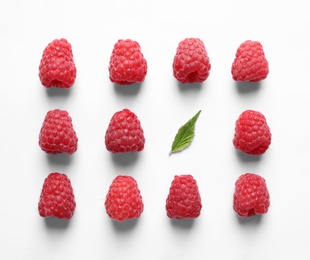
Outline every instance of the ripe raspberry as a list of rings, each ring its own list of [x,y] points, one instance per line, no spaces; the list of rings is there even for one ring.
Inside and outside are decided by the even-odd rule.
[[[56,109],[48,112],[43,122],[39,137],[39,144],[42,150],[48,153],[53,154],[62,153],[73,154],[77,149],[78,139],[72,125],[72,120],[67,111],[63,110]]]
[[[76,68],[73,59],[71,44],[65,39],[57,39],[48,44],[43,53],[39,68],[39,76],[42,84],[47,88],[54,86],[58,88],[70,88],[74,84],[76,76]]]
[[[256,155],[260,155],[264,153],[268,148],[271,142],[271,134],[264,115],[259,112],[251,110],[246,110],[241,114],[236,122],[235,131],[235,135],[233,141],[235,148],[239,150],[248,154]]]
[[[240,217],[249,217],[253,216],[257,214],[263,214],[267,213],[270,204],[269,195],[265,181],[265,179],[258,175],[249,173],[240,176],[235,184],[234,203],[233,207]]]
[[[239,81],[249,81],[254,82],[262,80],[266,78],[269,72],[268,61],[266,60],[263,48],[260,42],[248,40],[241,44],[237,51],[235,59],[232,65],[232,71],[231,69],[232,75],[234,80]]]
[[[201,200],[197,184],[195,179],[190,175],[176,175],[173,180],[171,185],[169,194],[166,201],[166,206],[167,214],[169,218],[175,218],[179,219],[186,218],[197,218],[200,214],[201,209],[202,207]]]
[[[198,82],[200,83],[204,81],[208,78],[210,69],[211,67],[208,55],[205,48],[204,43],[200,39],[196,38],[187,38],[179,43],[175,57],[174,56],[173,69],[174,77],[182,83],[191,83]]]
[[[55,172],[48,175],[44,182],[38,206],[40,217],[56,217],[62,219],[69,219],[73,216],[76,205],[75,199],[72,188],[71,183],[69,179],[66,175]]]
[[[113,153],[123,153],[141,151],[143,150],[145,141],[144,133],[139,120],[135,114],[127,109],[123,110],[115,113],[112,118],[106,132],[105,138],[105,142],[107,150]]]
[[[141,51],[139,43],[135,41],[127,39],[128,40],[118,40],[114,47],[110,60],[109,70],[110,76],[110,80],[115,83],[122,85],[128,85],[134,83],[138,83],[143,82],[147,72],[147,63]]]
[[[109,189],[108,193],[106,197],[105,206],[107,214],[113,219],[119,221],[123,221],[127,219],[138,218],[141,214],[143,212],[144,206],[142,201],[142,197],[136,181],[133,177],[127,176],[117,176],[113,181]]]

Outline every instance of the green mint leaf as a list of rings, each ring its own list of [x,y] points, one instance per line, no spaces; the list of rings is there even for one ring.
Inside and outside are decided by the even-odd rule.
[[[188,146],[191,143],[194,136],[195,126],[195,124],[201,112],[201,109],[197,114],[184,125],[180,128],[179,128],[178,132],[175,137],[170,154],[174,152],[177,152],[182,150]]]

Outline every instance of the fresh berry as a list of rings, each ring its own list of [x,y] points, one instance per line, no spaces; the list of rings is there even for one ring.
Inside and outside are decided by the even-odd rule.
[[[179,219],[188,218],[197,218],[200,214],[200,212],[202,207],[201,200],[198,188],[196,181],[191,175],[178,175],[180,176],[175,176],[170,188],[170,191],[166,201],[166,206],[167,214],[169,218],[175,218]]]
[[[39,144],[42,150],[48,153],[53,154],[62,153],[73,154],[77,150],[78,140],[72,124],[72,120],[67,111],[63,110],[56,109],[48,112],[43,122],[39,137]]]
[[[266,184],[265,179],[258,175],[249,173],[240,176],[235,184],[234,203],[233,207],[240,217],[249,217],[253,216],[257,214],[263,214],[267,213],[270,204],[269,195]]]
[[[43,53],[39,68],[39,75],[41,82],[45,87],[49,88],[53,86],[60,88],[70,88],[74,84],[76,76],[76,69],[75,64],[73,60],[73,55],[71,45],[66,39],[57,39],[48,44]]]
[[[207,52],[204,43],[200,39],[196,38],[187,38],[179,43],[175,57],[174,56],[173,69],[174,77],[182,83],[191,83],[198,82],[200,83],[204,81],[208,78],[211,66]]]
[[[143,82],[145,77],[147,73],[147,63],[141,51],[139,43],[135,41],[127,39],[128,40],[118,40],[114,47],[110,60],[109,70],[110,76],[110,80],[115,83],[122,85],[128,85],[134,83],[138,83]]]
[[[268,148],[271,142],[271,134],[265,118],[263,114],[257,111],[250,110],[246,110],[241,114],[236,122],[235,131],[235,135],[233,141],[235,148],[239,150],[248,154],[255,155],[260,155],[264,153]]]
[[[69,219],[73,216],[76,205],[75,199],[72,188],[71,183],[69,179],[66,175],[55,172],[48,175],[44,182],[38,206],[40,217],[56,217],[62,219]]]
[[[106,197],[105,206],[107,214],[113,219],[119,221],[123,221],[129,219],[138,218],[141,214],[143,212],[144,206],[142,201],[142,197],[136,181],[133,177],[127,176],[117,176],[113,181],[109,189],[108,193]]]
[[[268,61],[266,60],[263,48],[260,42],[248,40],[241,44],[237,51],[235,59],[232,65],[232,70],[231,68],[232,75],[234,80],[239,81],[249,81],[254,82],[262,80],[266,78],[269,72]]]
[[[144,147],[145,140],[144,133],[139,120],[135,114],[127,109],[123,110],[115,113],[112,118],[106,132],[105,138],[105,142],[107,150],[113,153],[122,153],[142,151]]]

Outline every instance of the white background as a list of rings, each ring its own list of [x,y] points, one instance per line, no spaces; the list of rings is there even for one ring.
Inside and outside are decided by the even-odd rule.
[[[223,1],[169,1],[165,0],[149,1],[92,1],[21,1],[1,1],[0,16],[0,154],[1,164],[0,199],[0,259],[231,259],[307,259],[309,242],[310,156],[310,88],[309,84],[310,62],[310,19],[306,0],[284,1],[251,1],[247,0]],[[76,82],[71,89],[47,89],[40,84],[38,69],[44,48],[53,40],[64,37],[72,44],[77,73]],[[148,64],[148,72],[144,83],[130,86],[118,86],[110,82],[108,72],[109,59],[116,40],[128,38],[138,41]],[[144,130],[146,141],[145,149],[139,154],[113,155],[106,150],[104,142],[105,131],[113,114],[127,107],[138,115]],[[43,183],[48,174],[55,171],[66,173],[72,182],[77,204],[76,212],[70,221],[40,218],[37,207]],[[38,136],[45,114],[54,108],[66,109],[71,116],[79,139],[79,147],[74,155],[47,155],[38,146]],[[188,37],[197,37],[204,41],[211,61],[210,77],[203,84],[181,85],[172,75],[172,64],[178,43]],[[138,182],[145,206],[144,212],[139,219],[122,223],[113,222],[105,212],[104,203],[106,194],[113,179],[120,174],[133,176]],[[235,120],[246,109],[258,110],[264,114],[272,132],[272,142],[268,151],[260,157],[247,156],[236,151],[232,144]],[[240,219],[232,209],[235,179],[247,172],[259,174],[266,179],[271,198],[271,205],[266,216]],[[191,174],[198,181],[203,207],[200,217],[194,220],[171,220],[166,216],[165,203],[171,182],[176,174]],[[238,46],[248,39],[261,41],[270,66],[270,72],[266,80],[259,83],[238,84],[232,80],[230,69]],[[182,152],[168,156],[177,129],[201,109],[201,113],[196,125],[196,135],[190,147]]]

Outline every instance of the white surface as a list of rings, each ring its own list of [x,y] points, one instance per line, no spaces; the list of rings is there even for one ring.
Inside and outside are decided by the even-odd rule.
[[[231,259],[305,259],[308,252],[310,180],[309,163],[310,123],[309,85],[310,57],[310,19],[306,5],[308,1],[178,1],[82,1],[53,1],[4,1],[0,10],[0,88],[0,118],[1,170],[0,193],[0,259]],[[64,37],[72,44],[77,71],[76,82],[71,90],[45,89],[39,81],[38,69],[43,50],[50,41]],[[128,38],[137,40],[148,63],[148,72],[145,82],[139,86],[118,87],[111,83],[108,76],[109,60],[115,41]],[[145,133],[146,141],[145,149],[137,155],[112,156],[105,148],[104,135],[112,114],[124,108],[129,108],[138,115]],[[172,73],[172,63],[178,43],[186,37],[199,37],[205,43],[211,62],[211,75],[203,85],[184,86],[178,84]],[[77,205],[74,217],[68,222],[44,219],[39,216],[37,206],[44,179],[53,171],[66,173],[71,180],[75,193]],[[71,116],[79,139],[79,150],[72,156],[61,155],[49,156],[39,149],[38,136],[46,111],[56,108],[66,109]],[[259,110],[265,115],[272,132],[272,143],[267,153],[257,159],[238,154],[232,144],[235,122],[241,112],[247,109]],[[104,200],[112,180],[119,174],[131,175],[137,180],[143,197],[145,208],[139,220],[122,223],[113,222],[105,213]],[[257,173],[265,178],[271,195],[271,205],[267,215],[245,220],[238,218],[232,208],[232,200],[235,179],[247,172]],[[198,183],[203,205],[201,216],[193,221],[172,221],[166,216],[165,202],[174,174],[192,174]],[[232,80],[230,69],[238,46],[247,39],[260,41],[263,45],[270,67],[270,75],[259,85],[239,86]],[[202,108],[196,127],[196,135],[191,146],[180,153],[168,156],[173,139],[179,127]]]

